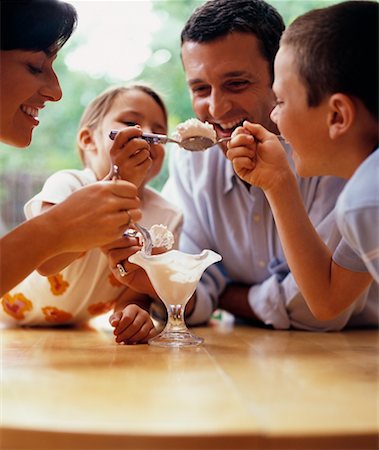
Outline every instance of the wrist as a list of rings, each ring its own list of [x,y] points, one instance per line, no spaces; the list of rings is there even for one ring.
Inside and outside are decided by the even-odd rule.
[[[273,182],[269,188],[265,190],[265,194],[267,198],[270,202],[274,202],[278,200],[283,201],[287,195],[290,201],[291,195],[293,195],[294,190],[298,190],[298,185],[296,177],[294,173],[288,168],[288,169],[278,175]]]

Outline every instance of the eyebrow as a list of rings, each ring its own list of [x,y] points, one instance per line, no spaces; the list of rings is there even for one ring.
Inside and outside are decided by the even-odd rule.
[[[223,77],[221,78],[231,78],[242,77],[249,78],[249,79],[253,78],[251,73],[246,71],[229,71],[231,72],[227,72],[221,76]],[[204,82],[205,81],[200,78],[196,78],[192,79],[189,79],[188,81],[188,85],[191,85]]]

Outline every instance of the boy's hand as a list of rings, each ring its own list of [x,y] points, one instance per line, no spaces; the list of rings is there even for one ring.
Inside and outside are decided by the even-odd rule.
[[[117,165],[120,176],[123,180],[129,181],[139,187],[144,181],[151,166],[152,162],[150,155],[150,146],[145,140],[140,138],[142,131],[140,127],[128,127],[118,132],[110,150],[110,155],[112,164]]]
[[[244,126],[236,129],[233,134],[231,140],[228,144],[227,158],[232,161],[234,169],[239,177],[245,181],[262,189],[267,192],[274,187],[277,187],[280,177],[291,171],[287,159],[285,152],[276,135],[268,131],[260,125],[244,122]]]
[[[129,304],[121,311],[115,313],[110,316],[109,321],[112,327],[114,327],[114,334],[116,337],[115,341],[118,343],[132,344],[143,343],[147,343],[147,340],[157,335],[157,330],[156,330],[148,312],[135,304]]]

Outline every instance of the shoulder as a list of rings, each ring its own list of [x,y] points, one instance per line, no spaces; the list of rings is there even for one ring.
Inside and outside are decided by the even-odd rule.
[[[377,149],[360,165],[346,185],[339,199],[337,206],[337,210],[339,214],[350,212],[356,210],[369,208],[376,209],[379,207],[379,150]]]
[[[74,190],[87,184],[91,184],[97,181],[94,173],[89,169],[87,168],[82,170],[74,169],[67,169],[59,171],[51,175],[45,182],[45,186],[50,185],[60,185],[71,186],[73,191]]]

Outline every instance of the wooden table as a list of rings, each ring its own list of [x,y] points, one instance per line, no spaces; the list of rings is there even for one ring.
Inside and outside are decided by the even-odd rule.
[[[378,444],[378,335],[376,330],[349,331],[340,333],[316,333],[292,331],[277,331],[243,326],[198,328],[193,331],[205,338],[205,344],[197,348],[165,349],[145,345],[125,346],[115,344],[110,330],[80,329],[31,329],[1,330],[2,367],[1,376],[1,449],[72,449],[178,449],[360,449],[376,449]]]

